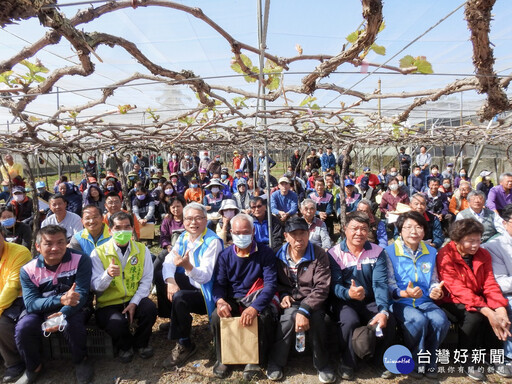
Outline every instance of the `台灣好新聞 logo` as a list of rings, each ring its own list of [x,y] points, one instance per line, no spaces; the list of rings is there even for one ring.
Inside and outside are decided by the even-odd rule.
[[[402,345],[393,345],[386,350],[383,357],[383,362],[386,369],[395,374],[408,374],[412,372],[415,368],[415,364],[413,360],[412,355],[408,348]]]

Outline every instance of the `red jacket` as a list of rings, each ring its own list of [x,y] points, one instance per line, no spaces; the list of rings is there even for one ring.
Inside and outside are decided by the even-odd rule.
[[[370,187],[375,188],[379,183],[380,185],[380,180],[379,180],[377,175],[371,173],[367,176],[369,176],[369,180],[368,183]],[[356,184],[360,184],[362,178],[366,176],[366,174],[362,173],[356,180]]]
[[[508,301],[503,295],[501,290],[494,277],[492,266],[492,260],[489,252],[480,247],[473,257],[473,272],[464,261],[456,248],[456,244],[452,241],[439,250],[436,263],[439,277],[439,281],[444,281],[445,296],[442,300],[443,302],[464,304],[467,311],[476,311],[480,307],[488,307],[494,309],[508,306]]]

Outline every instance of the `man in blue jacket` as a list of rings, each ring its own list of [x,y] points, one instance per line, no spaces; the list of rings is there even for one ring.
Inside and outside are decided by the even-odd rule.
[[[352,342],[353,333],[356,328],[367,324],[372,325],[377,325],[383,330],[383,336],[378,338],[376,347],[373,355],[375,366],[383,371],[381,378],[388,379],[393,378],[393,374],[383,368],[382,357],[387,348],[393,344],[394,340],[396,323],[393,317],[389,312],[389,297],[386,257],[384,249],[367,241],[370,225],[370,219],[365,213],[356,211],[347,215],[344,230],[347,238],[327,252],[330,257],[331,275],[331,290],[335,298],[332,304],[333,309],[338,318],[340,330],[340,349],[342,353],[342,361],[338,371],[343,380],[353,380],[355,376],[354,372],[357,366],[356,356]]]
[[[83,208],[82,222],[84,229],[74,235],[71,239],[69,244],[69,248],[77,250],[90,256],[94,248],[107,242],[111,237],[110,233],[107,226],[103,221],[102,211],[97,207],[93,205],[89,205]]]
[[[324,177],[328,169],[335,169],[336,167],[336,159],[333,153],[332,152],[332,146],[327,146],[325,154],[324,152],[320,158],[321,166],[324,175]]]
[[[15,333],[16,344],[26,366],[26,371],[17,383],[22,384],[34,383],[42,368],[41,356],[37,347],[41,340],[41,324],[51,318],[58,318],[63,315],[67,323],[64,327],[63,332],[70,347],[78,383],[89,383],[93,375],[93,370],[87,357],[86,340],[87,334],[86,330],[87,312],[83,310],[88,299],[92,270],[91,260],[88,256],[67,248],[66,230],[56,225],[50,225],[43,228],[38,232],[36,240],[36,247],[40,255],[21,268],[20,275],[24,302],[27,314],[18,321]],[[54,332],[61,329],[57,327],[47,329],[47,332]]]
[[[253,218],[246,214],[239,214],[231,220],[231,233],[234,244],[225,249],[219,254],[213,275],[214,279],[212,293],[216,308],[212,315],[211,325],[213,330],[217,361],[213,368],[213,372],[217,377],[224,378],[229,372],[229,367],[221,362],[221,348],[220,319],[239,315],[241,326],[250,326],[254,320],[258,322],[259,356],[260,364],[266,359],[268,347],[273,337],[274,327],[274,318],[278,315],[272,311],[272,301],[277,289],[277,279],[276,258],[274,252],[266,245],[254,241],[254,231]],[[243,376],[245,380],[251,380],[259,371],[258,365],[252,364],[247,364],[244,370]]]

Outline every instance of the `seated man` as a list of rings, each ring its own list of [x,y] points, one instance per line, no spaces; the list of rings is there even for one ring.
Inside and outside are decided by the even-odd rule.
[[[334,229],[335,215],[334,208],[335,208],[333,203],[334,199],[332,195],[325,191],[325,181],[321,178],[317,178],[315,181],[315,190],[309,194],[309,199],[312,199],[316,204],[317,211],[316,212],[316,216],[322,220],[325,224],[331,237],[335,236],[334,235]]]
[[[0,354],[6,367],[3,377],[3,383],[14,382],[25,371],[25,365],[16,347],[14,335],[16,322],[23,309],[23,299],[20,297],[21,293],[21,286],[19,278],[20,268],[32,259],[31,255],[28,249],[22,245],[6,242],[1,230],[0,233],[0,259],[1,261],[0,270]]]
[[[259,356],[260,365],[264,362],[267,356],[269,344],[273,338],[275,316],[271,308],[271,301],[277,289],[277,281],[276,258],[273,251],[266,245],[254,241],[254,228],[252,216],[244,214],[239,214],[231,220],[231,231],[234,244],[224,250],[219,254],[214,274],[213,297],[216,307],[212,317],[211,325],[214,336],[217,361],[213,368],[213,372],[217,377],[224,378],[229,372],[229,367],[221,363],[221,346],[220,319],[239,315],[241,326],[250,326],[254,320],[258,322]],[[243,376],[245,380],[251,380],[259,371],[259,366],[252,364],[246,364]],[[259,295],[248,295],[249,291],[257,290],[261,286]]]
[[[269,245],[270,239],[272,237],[272,248],[275,252],[281,247],[284,241],[283,230],[282,224],[278,218],[273,215],[271,217],[272,222],[271,224],[272,232],[269,237],[268,218],[266,201],[260,197],[253,197],[250,201],[250,207],[254,221],[255,234],[254,232],[255,241]]]
[[[41,358],[38,346],[41,342],[41,325],[48,319],[63,315],[67,323],[63,331],[65,337],[69,344],[78,383],[89,383],[93,375],[93,370],[87,355],[86,343],[87,333],[86,329],[87,313],[84,309],[88,300],[91,277],[91,258],[67,248],[66,229],[56,225],[49,225],[42,228],[38,233],[36,239],[36,248],[40,255],[21,268],[20,277],[24,302],[27,314],[20,318],[16,326],[15,336],[17,348],[25,363],[26,371],[17,383],[33,383],[42,370]]]
[[[103,217],[103,222],[108,225],[108,220],[110,216],[116,213],[121,211],[125,212],[127,211],[122,210],[122,200],[120,196],[115,192],[109,192],[105,198],[105,207],[107,211]],[[136,236],[136,240],[140,238],[140,224],[133,213],[132,214],[134,225],[134,232]]]
[[[279,179],[279,191],[276,191],[271,194],[271,208],[272,214],[276,215],[283,223],[289,218],[297,213],[298,209],[298,201],[297,194],[293,191],[291,191],[290,180],[284,176]]]
[[[456,220],[460,220],[470,218],[476,219],[478,221],[484,226],[484,231],[481,240],[483,244],[499,232],[504,232],[501,222],[503,222],[497,213],[489,209],[484,207],[486,199],[484,191],[472,190],[467,197],[469,207],[463,210],[456,215]]]
[[[111,236],[107,227],[103,222],[102,212],[99,208],[93,205],[88,205],[83,208],[82,221],[84,229],[73,236],[69,244],[69,248],[82,252],[89,256],[94,249],[96,247],[110,240]]]
[[[119,356],[123,364],[131,361],[133,357],[133,348],[135,348],[141,358],[146,359],[153,356],[153,348],[148,346],[153,324],[155,323],[157,314],[156,305],[148,298],[153,278],[153,264],[151,254],[145,245],[132,240],[133,226],[133,216],[125,212],[118,212],[109,217],[109,228],[112,236],[110,240],[96,248],[91,252],[92,268],[91,289],[96,292],[96,319],[99,327],[105,330],[112,338],[119,350]],[[130,331],[130,327],[137,318],[137,327],[133,336]]]
[[[16,221],[26,223],[30,225],[33,221],[33,201],[26,193],[25,188],[18,186],[14,186],[12,193],[12,200],[8,203],[12,207],[16,217]]]
[[[345,195],[346,213],[352,212],[356,210],[359,202],[362,198],[361,194],[356,192],[356,189],[354,183],[351,179],[345,179],[344,184],[345,191]],[[337,209],[340,210],[338,205]],[[338,213],[339,215],[339,210]]]
[[[55,194],[50,199],[49,204],[50,210],[54,213],[47,217],[41,224],[41,228],[42,228],[48,225],[58,225],[66,230],[66,235],[68,242],[72,236],[83,229],[82,221],[80,216],[66,210],[67,206],[67,199],[61,194]]]
[[[427,206],[427,201],[425,195],[420,193],[416,193],[411,197],[410,206],[412,210],[417,212],[421,214],[426,219],[428,226],[428,231],[424,233],[423,239],[427,244],[432,246],[438,249],[443,245],[444,241],[444,235],[442,229],[441,224],[439,220],[435,215],[431,213],[426,210]]]
[[[196,203],[190,203],[183,209],[183,219],[186,232],[182,233],[171,251],[164,260],[162,273],[163,279],[167,284],[167,297],[171,305],[171,323],[168,338],[177,341],[176,345],[171,354],[163,363],[165,368],[180,367],[197,351],[196,345],[192,342],[190,336],[192,325],[192,318],[191,313],[211,315],[215,307],[212,297],[213,271],[218,254],[223,250],[223,243],[213,230],[207,229],[207,211],[203,205]]]
[[[367,215],[361,212],[352,212],[347,215],[344,231],[347,238],[329,250],[331,273],[331,289],[334,297],[332,306],[340,327],[340,347],[342,355],[342,360],[338,371],[343,380],[353,380],[357,363],[352,341],[353,332],[358,327],[365,324],[374,325],[378,324],[383,331],[383,337],[378,338],[376,347],[373,357],[375,365],[383,371],[381,378],[388,379],[393,378],[393,374],[383,368],[383,355],[387,348],[394,343],[396,322],[393,316],[389,314],[389,300],[386,255],[383,248],[367,241],[369,230],[369,219]]]
[[[317,211],[316,204],[312,199],[304,199],[300,205],[300,208],[302,216],[308,225],[309,231],[309,240],[311,243],[319,246],[326,250],[326,251],[331,248],[331,240],[325,223],[315,216],[315,212]]]
[[[512,319],[512,203],[505,206],[501,212],[502,221],[505,231],[501,234],[488,241],[482,248],[486,249],[491,254],[492,260],[492,267],[495,278],[500,287],[503,294],[508,301],[507,311],[509,319]],[[508,367],[512,375],[512,337],[509,337],[504,343],[505,357],[505,362]]]
[[[276,341],[271,349],[267,371],[267,377],[275,381],[283,378],[283,369],[287,363],[289,351],[296,333],[310,331],[313,344],[313,365],[318,370],[320,383],[331,383],[335,381],[335,374],[329,365],[329,356],[326,346],[325,303],[329,294],[331,276],[328,256],[322,248],[310,242],[308,225],[304,219],[296,217],[287,221],[285,228],[285,237],[287,241],[277,253],[278,275],[278,293],[281,300],[280,306],[283,310],[276,332]]]
[[[449,206],[449,210],[453,215],[457,215],[461,211],[469,207],[467,199],[468,194],[471,190],[471,184],[466,181],[461,181],[459,187],[453,194],[450,200]]]

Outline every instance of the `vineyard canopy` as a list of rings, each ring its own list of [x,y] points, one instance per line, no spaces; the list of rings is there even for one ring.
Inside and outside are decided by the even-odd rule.
[[[299,1],[260,1],[241,0],[172,2],[161,0],[93,1],[88,2],[45,0],[3,0],[0,9],[1,38],[0,53],[0,144],[4,150],[33,153],[39,151],[78,153],[104,148],[137,146],[169,149],[174,146],[203,147],[219,145],[242,147],[262,143],[266,136],[274,148],[288,148],[291,143],[393,145],[402,144],[511,143],[510,92],[506,91],[512,77],[512,8],[507,0],[431,1]],[[258,11],[266,44],[261,50],[258,41]],[[263,75],[259,57],[263,51]],[[258,92],[260,83],[265,85],[264,92]]]

